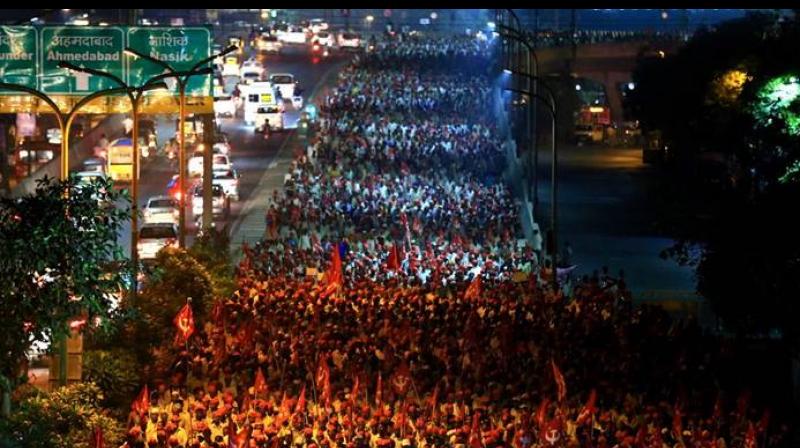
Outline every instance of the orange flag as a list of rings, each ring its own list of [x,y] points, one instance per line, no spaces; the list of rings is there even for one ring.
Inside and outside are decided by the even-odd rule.
[[[400,269],[400,264],[398,252],[397,245],[393,245],[388,258],[387,263],[387,269],[392,271],[396,271]]]
[[[306,386],[304,385],[302,389],[294,410],[295,413],[304,412],[306,407]]]
[[[465,300],[474,300],[480,297],[482,287],[482,283],[481,276],[477,275],[472,281],[466,291],[464,297]]]
[[[256,394],[267,393],[268,389],[263,373],[261,368],[259,366],[255,379],[254,386],[254,390]]]
[[[178,335],[182,337],[184,341],[188,341],[189,337],[195,332],[195,324],[191,307],[188,302],[179,312],[174,319],[174,323],[178,330]]]
[[[341,258],[339,252],[338,245],[333,245],[331,256],[331,265],[327,273],[327,281],[329,289],[333,287],[338,288],[343,285],[343,275]]]
[[[551,357],[551,363],[557,388],[558,399],[560,403],[565,399],[566,393],[566,384],[563,376],[560,370],[553,359]]]
[[[148,411],[150,406],[149,401],[149,393],[148,388],[146,383],[135,401],[131,405],[133,411],[140,413],[144,413]]]
[[[576,420],[576,424],[579,425],[589,420],[591,416],[595,414],[596,410],[596,405],[595,407],[597,397],[596,390],[592,389],[590,393],[589,399],[580,412]]]

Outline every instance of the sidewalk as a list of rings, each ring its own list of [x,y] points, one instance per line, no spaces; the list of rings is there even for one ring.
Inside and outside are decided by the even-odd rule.
[[[236,262],[240,259],[242,243],[246,243],[251,246],[263,238],[265,230],[265,217],[268,202],[275,190],[281,191],[284,184],[284,177],[289,171],[294,155],[297,151],[305,152],[305,147],[300,147],[303,143],[294,131],[287,138],[279,149],[275,157],[266,169],[238,218],[232,225],[230,243],[231,258]],[[325,98],[330,88],[336,83],[336,76],[344,64],[338,64],[329,70],[309,96],[307,103],[317,102],[318,98]]]

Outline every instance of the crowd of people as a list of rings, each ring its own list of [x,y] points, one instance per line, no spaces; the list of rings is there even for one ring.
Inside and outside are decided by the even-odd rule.
[[[611,42],[616,43],[622,42],[643,41],[653,42],[688,41],[692,33],[684,32],[664,32],[660,31],[648,32],[644,31],[604,30],[588,30],[562,31],[542,30],[537,33],[529,31],[523,31],[537,47],[552,47],[576,44],[580,45]]]
[[[516,203],[502,181],[503,159],[487,107],[488,79],[465,62],[487,56],[480,47],[455,51],[436,69],[419,62],[441,56],[443,41],[410,41],[379,46],[342,71],[337,88],[323,101],[317,139],[293,163],[282,192],[276,192],[268,206],[264,239],[246,252],[237,272],[238,289],[231,297],[219,298],[176,360],[173,376],[137,397],[129,418],[126,446],[231,447],[355,447],[359,448],[432,447],[685,447],[782,446],[787,431],[743,393],[717,389],[715,374],[730,355],[716,338],[702,333],[694,322],[673,320],[662,308],[633,305],[622,271],[615,277],[606,270],[571,280],[567,289],[549,282],[553,268],[521,236]]]

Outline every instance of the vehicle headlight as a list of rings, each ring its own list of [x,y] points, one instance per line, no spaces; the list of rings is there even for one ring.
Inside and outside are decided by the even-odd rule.
[[[30,153],[26,150],[20,150],[19,153],[19,157],[23,159],[28,158],[29,154]]]

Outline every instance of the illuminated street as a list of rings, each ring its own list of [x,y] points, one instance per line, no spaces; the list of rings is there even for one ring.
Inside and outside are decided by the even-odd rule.
[[[171,9],[9,9],[0,11],[0,379],[0,448],[792,448],[800,446],[800,281],[800,220],[791,212],[800,195],[800,9]]]

